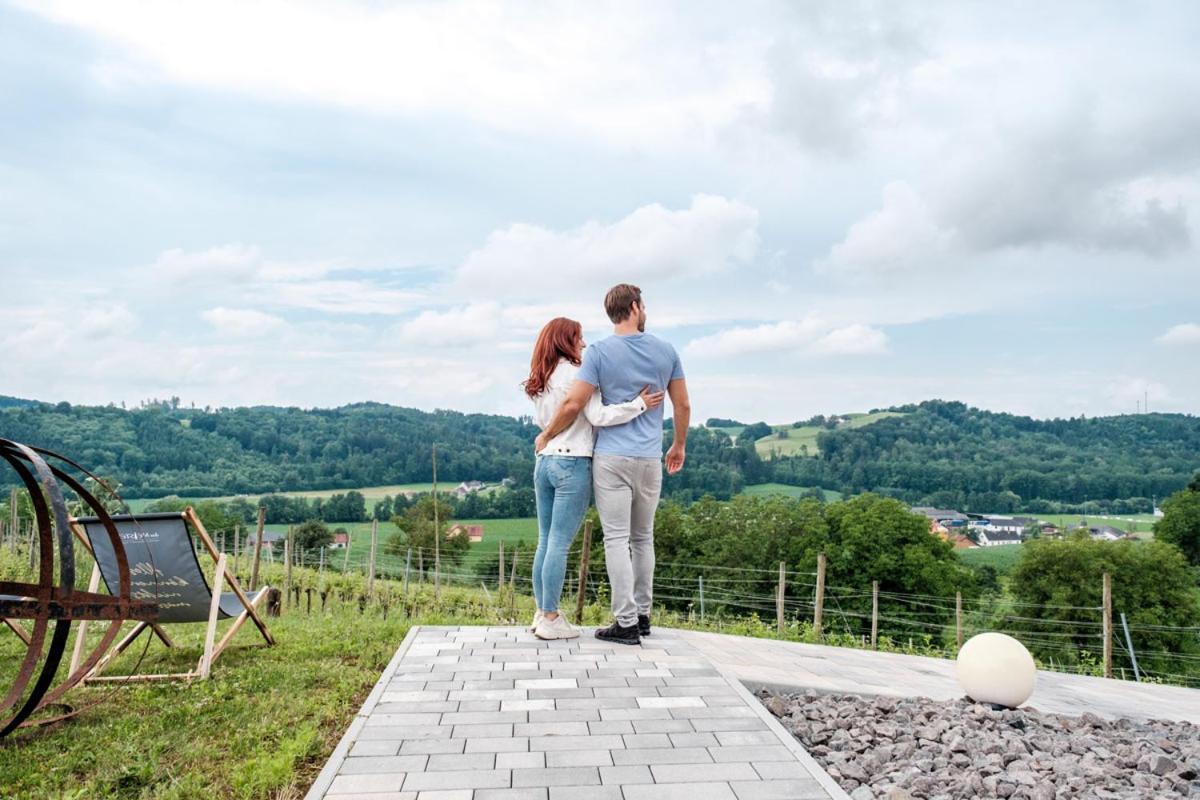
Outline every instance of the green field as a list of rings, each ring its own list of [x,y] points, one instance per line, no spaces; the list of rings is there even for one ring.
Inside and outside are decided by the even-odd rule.
[[[819,454],[817,436],[826,429],[814,426],[804,426],[796,429],[788,425],[774,426],[775,434],[757,440],[756,449],[761,457],[768,458],[779,456],[792,456],[806,454],[814,457]],[[868,414],[855,414],[841,415],[851,418],[843,427],[860,428],[890,417],[903,416],[902,412],[889,412],[885,411]],[[786,432],[787,439],[778,438],[780,432]]]
[[[973,566],[991,566],[1001,575],[1008,575],[1019,561],[1024,544],[1015,544],[989,547],[979,547],[957,550],[955,551],[964,563]]]
[[[744,486],[743,494],[759,497],[774,496],[799,497],[809,491],[811,487],[799,487],[776,483],[767,483]],[[841,499],[841,493],[833,490],[821,489],[827,502],[833,502]]]
[[[1155,518],[1150,514],[1144,514],[1113,516],[1068,514],[1027,514],[1041,520],[1052,523],[1061,528],[1079,525],[1086,519],[1088,525],[1110,525],[1133,533],[1151,535]]]
[[[357,491],[364,495],[368,509],[377,501],[387,496],[395,496],[399,494],[407,494],[430,493],[433,488],[433,483],[410,483],[404,484],[369,487],[289,491],[277,493],[289,497],[303,497],[307,499],[327,499],[335,494],[343,494],[349,491]],[[254,504],[263,494],[250,494],[248,495],[231,495],[209,498],[184,498],[193,501],[204,499],[226,502],[240,497]],[[142,512],[155,499],[132,499],[127,502],[134,513]],[[453,490],[459,482],[439,483],[439,490]],[[480,491],[486,493],[498,490],[499,485],[492,485]]]

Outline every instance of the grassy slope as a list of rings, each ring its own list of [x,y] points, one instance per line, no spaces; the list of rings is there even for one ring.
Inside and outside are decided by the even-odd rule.
[[[787,430],[788,439],[780,439],[773,435],[757,440],[756,448],[761,457],[800,455],[806,445],[808,455],[816,456],[819,451],[816,438],[824,429],[819,427],[809,426],[794,428],[786,426],[773,426],[776,432]],[[903,416],[900,412],[883,411],[870,414],[859,414],[843,415],[851,417],[848,428],[861,428],[888,417]]]
[[[789,497],[799,497],[811,489],[808,487],[800,487],[776,483],[766,483],[744,486],[743,493],[750,496],[766,496],[781,495]],[[841,500],[841,493],[834,490],[822,489],[827,502]]]

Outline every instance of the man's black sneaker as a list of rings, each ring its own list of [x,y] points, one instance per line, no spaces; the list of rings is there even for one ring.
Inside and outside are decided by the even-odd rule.
[[[647,637],[651,635],[650,617],[647,615],[638,615],[637,622],[637,626],[640,637]]]
[[[614,620],[613,624],[606,628],[597,629],[595,633],[595,637],[600,640],[630,645],[640,645],[640,638],[638,630],[638,625],[623,626]]]

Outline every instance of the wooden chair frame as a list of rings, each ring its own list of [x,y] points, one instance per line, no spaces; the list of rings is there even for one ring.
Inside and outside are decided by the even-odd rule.
[[[268,646],[273,646],[275,641],[259,613],[259,606],[265,603],[271,587],[264,585],[253,603],[249,601],[236,577],[227,567],[226,553],[220,553],[193,508],[189,506],[182,512],[185,524],[190,524],[216,566],[211,592],[211,599],[203,650],[195,669],[183,673],[135,674],[124,676],[101,676],[102,669],[131,645],[144,631],[151,630],[168,648],[176,646],[159,624],[140,621],[80,682],[139,682],[163,680],[190,680],[196,678],[206,679],[210,677],[213,664],[247,620],[253,620]],[[220,617],[220,598],[226,582],[241,602],[244,610],[235,619],[218,643],[215,630]],[[73,672],[83,652],[87,623],[81,620],[76,637],[71,666]],[[101,577],[99,563],[95,563],[90,581],[90,591],[97,591]],[[88,550],[92,552],[86,536],[76,521],[72,520],[72,530]]]

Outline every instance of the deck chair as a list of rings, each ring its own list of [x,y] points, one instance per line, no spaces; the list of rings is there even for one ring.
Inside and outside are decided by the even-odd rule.
[[[31,637],[18,620],[6,618],[0,618],[0,621],[24,642],[24,644],[29,645],[31,641]],[[25,599],[20,597],[8,595],[0,595],[0,601],[20,600]]]
[[[153,622],[140,622],[85,676],[84,682],[209,678],[212,665],[247,619],[254,622],[269,647],[275,643],[259,613],[259,606],[268,599],[269,586],[246,594],[226,565],[226,555],[219,552],[191,506],[181,512],[113,516],[130,564],[132,598],[158,602],[160,616]],[[207,622],[204,650],[194,671],[155,675],[101,676],[100,671],[144,633],[150,629],[169,647],[175,646],[160,626],[165,624]],[[111,593],[117,584],[116,558],[102,523],[97,517],[72,520],[72,527],[96,559],[91,582],[94,588],[102,578]],[[197,558],[189,527],[216,564],[214,586],[210,588]],[[218,619],[235,619],[220,641],[214,644]],[[80,623],[75,650],[81,652],[87,624]],[[225,583],[233,591],[223,592]]]

